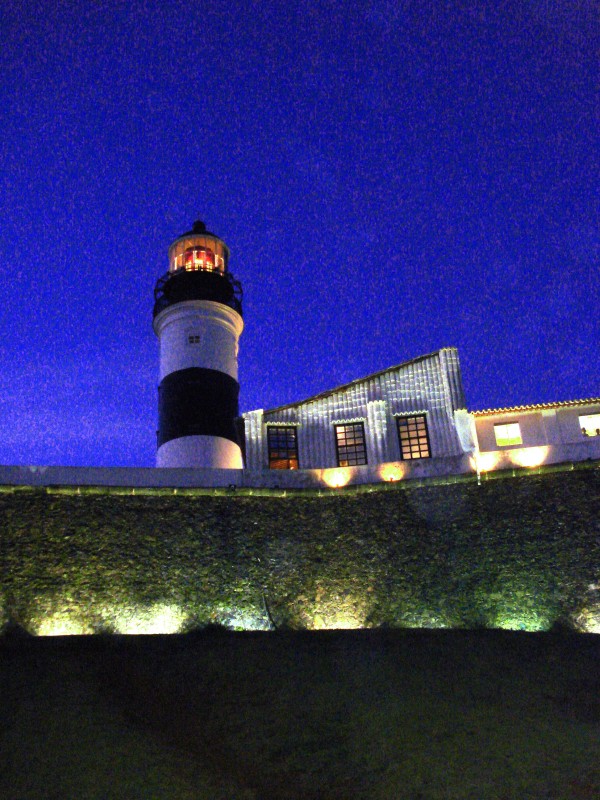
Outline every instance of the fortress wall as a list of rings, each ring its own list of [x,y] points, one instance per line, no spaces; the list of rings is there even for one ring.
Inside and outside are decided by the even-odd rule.
[[[582,630],[600,632],[600,464],[594,463],[584,468],[519,474],[516,478],[497,473],[494,480],[464,478],[454,483],[395,483],[323,494],[251,495],[247,491],[177,494],[149,490],[138,494],[57,487],[4,488],[0,495],[0,603],[2,620],[11,619],[33,633],[168,632],[214,623],[242,629],[282,626],[305,628],[380,626],[449,627],[479,626],[539,630],[561,621]]]
[[[123,468],[40,466],[0,466],[0,486],[105,486],[139,488],[155,487],[172,488],[210,487],[320,489],[355,484],[368,484],[389,479],[388,475],[395,475],[397,480],[404,478],[423,478],[473,472],[473,467],[467,455],[442,458],[421,459],[413,462],[397,462],[341,468],[294,470],[258,470],[190,468]]]
[[[37,486],[41,487],[64,486],[80,487],[93,486],[141,488],[191,488],[196,487],[247,488],[318,489],[393,481],[406,481],[451,476],[472,475],[478,466],[481,473],[527,467],[533,469],[559,463],[568,468],[577,463],[600,459],[600,436],[577,443],[528,447],[518,447],[482,452],[476,457],[469,453],[453,456],[323,469],[277,470],[174,468],[126,468],[39,466],[0,466],[0,486]]]

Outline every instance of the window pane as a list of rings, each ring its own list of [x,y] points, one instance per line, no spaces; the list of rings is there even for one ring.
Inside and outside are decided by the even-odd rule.
[[[335,427],[336,441],[339,466],[350,466],[367,464],[364,430],[364,424],[361,422],[336,425]]]
[[[430,451],[427,426],[427,421],[425,415],[417,415],[410,417],[397,417],[397,427],[399,435],[401,455],[402,459],[407,460],[418,458],[428,458],[431,456]]]
[[[500,446],[518,445],[522,444],[522,438],[519,423],[515,422],[516,423],[507,423],[494,425],[494,429],[496,444]]]
[[[584,436],[600,436],[600,414],[593,414],[589,415],[579,415],[579,424],[581,432]]]
[[[297,446],[297,430],[295,426],[279,426],[275,427],[269,426],[267,430],[269,461],[269,468],[274,469],[299,469]]]

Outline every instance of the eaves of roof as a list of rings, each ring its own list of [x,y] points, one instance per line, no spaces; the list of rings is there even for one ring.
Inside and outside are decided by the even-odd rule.
[[[277,407],[265,410],[264,415],[304,405],[308,403],[323,399],[337,393],[346,391],[365,382],[372,380],[386,373],[396,371],[431,358],[438,356],[441,351],[448,348],[441,348],[441,349],[426,355],[420,356],[395,366],[390,367],[371,374],[362,378],[358,379],[299,401],[282,405]]]
[[[481,416],[495,414],[500,414],[533,411],[548,409],[576,406],[582,406],[600,404],[600,397],[583,399],[543,403],[514,406],[492,409],[477,410],[470,412],[475,416]]]

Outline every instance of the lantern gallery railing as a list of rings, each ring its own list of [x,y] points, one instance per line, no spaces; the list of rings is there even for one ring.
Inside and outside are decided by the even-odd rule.
[[[175,271],[169,271],[159,278],[154,290],[154,317],[163,310],[172,304],[189,300],[207,300],[224,304],[232,308],[242,316],[242,300],[243,296],[241,284],[232,274],[227,272],[223,273],[216,269],[190,269],[182,268]]]

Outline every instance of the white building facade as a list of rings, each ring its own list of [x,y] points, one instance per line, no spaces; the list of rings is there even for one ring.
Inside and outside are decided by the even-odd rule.
[[[587,399],[511,407],[472,412],[472,417],[475,433],[477,465],[480,471],[488,471],[513,467],[531,467],[552,464],[600,459],[600,398]]]
[[[445,348],[304,400],[269,410],[257,410],[243,414],[245,441],[245,471],[253,475],[272,473],[268,485],[286,486],[303,485],[310,476],[310,483],[332,486],[471,473],[479,474],[495,470],[600,459],[600,398],[471,412],[466,409],[458,352],[455,348]],[[290,471],[304,473],[306,479],[291,477]]]
[[[250,470],[273,469],[321,469],[382,464],[390,462],[461,456],[472,448],[468,421],[465,428],[465,401],[458,355],[456,348],[446,348],[298,402],[267,411],[259,410],[245,413],[245,467]]]

